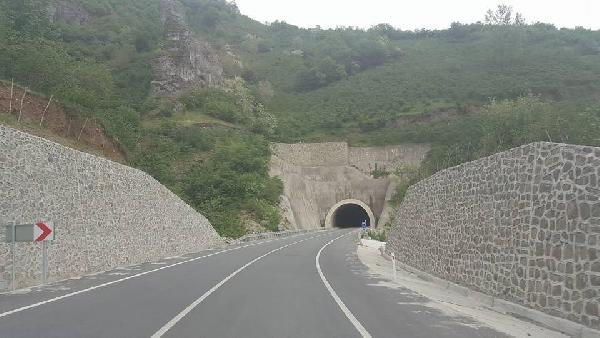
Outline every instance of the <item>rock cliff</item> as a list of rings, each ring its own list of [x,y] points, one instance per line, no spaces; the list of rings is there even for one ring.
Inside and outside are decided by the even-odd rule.
[[[155,61],[153,65],[154,79],[152,83],[153,94],[161,96],[172,96],[186,89],[198,87],[204,87],[221,84],[223,80],[223,69],[217,54],[208,42],[202,39],[187,28],[185,14],[179,2],[175,0],[160,0],[161,20],[163,25],[164,39],[164,51]]]

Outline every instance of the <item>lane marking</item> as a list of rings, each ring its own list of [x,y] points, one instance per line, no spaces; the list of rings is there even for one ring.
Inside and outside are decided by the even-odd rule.
[[[328,234],[322,234],[293,242],[270,251],[254,259],[238,269],[214,286],[183,310],[151,336],[151,338],[160,338],[172,328],[196,307],[228,281],[247,268],[258,261],[274,253],[296,244],[312,239],[323,236]]]
[[[17,313],[61,300],[67,298],[92,291],[97,289],[102,288],[146,275],[152,273],[189,263],[202,259],[245,248],[282,240],[289,239],[299,236],[305,235],[307,234],[300,234],[282,238],[277,238],[266,241],[259,242],[237,247],[227,249],[219,251],[187,260],[164,266],[137,274],[101,284],[53,298],[22,307],[2,313],[0,313],[0,318],[2,318]]]
[[[349,232],[351,233],[344,234],[333,239],[324,245],[318,252],[315,259],[316,267],[319,274],[325,286],[342,311],[346,316],[349,320],[359,332],[363,338],[372,338],[371,334],[369,333],[348,308],[334,290],[324,275],[319,262],[320,257],[323,250],[332,243],[338,239],[354,232]]]

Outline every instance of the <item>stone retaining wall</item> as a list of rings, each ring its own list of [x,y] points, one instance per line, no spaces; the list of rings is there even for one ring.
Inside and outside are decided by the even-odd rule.
[[[6,243],[4,226],[13,223],[24,224],[39,220],[54,221],[56,226],[56,240],[49,245],[49,271],[50,281],[64,279],[86,273],[108,270],[115,267],[155,260],[164,257],[184,254],[223,245],[223,241],[218,235],[205,217],[198,213],[166,188],[144,172],[62,146],[58,144],[0,125],[0,236],[0,291],[10,288],[12,266],[10,245]],[[40,283],[41,278],[41,244],[17,243],[16,287],[20,288]]]
[[[393,172],[399,167],[403,165],[408,165],[419,166],[425,158],[430,149],[430,145],[420,144],[403,144],[398,146],[376,147],[349,147],[348,154],[350,165],[355,167],[365,173],[370,173],[376,170]]]
[[[600,170],[600,148],[548,143],[535,143],[445,170],[411,187],[398,211],[388,238],[388,250],[392,250],[399,261],[436,276],[494,296],[518,303],[598,329],[600,325],[599,311],[600,301]]]
[[[290,144],[276,143],[272,145],[273,150],[273,154],[286,163],[290,165],[305,167],[328,166],[343,166],[348,164],[348,145],[344,142],[329,142],[327,143],[306,143]]]
[[[273,153],[281,160],[289,165],[304,167],[333,166],[351,166],[366,174],[369,174],[376,169],[393,172],[398,166],[410,164],[418,166],[424,159],[426,155],[430,150],[430,146],[425,144],[405,144],[393,146],[381,147],[349,147],[347,143],[343,142],[329,142],[327,143],[310,143],[288,144],[276,143],[272,145]]]

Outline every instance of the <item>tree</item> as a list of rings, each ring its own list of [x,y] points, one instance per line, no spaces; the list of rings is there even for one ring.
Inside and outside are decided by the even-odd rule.
[[[525,19],[521,13],[517,12],[515,15],[514,21],[514,25],[524,25],[526,24]]]
[[[310,68],[306,68],[300,71],[297,76],[296,85],[297,90],[302,91],[308,91],[317,89],[325,85],[326,75],[314,67]]]
[[[369,29],[369,32],[374,32],[381,35],[385,36],[391,39],[393,38],[396,32],[396,29],[391,25],[386,23],[382,23],[374,26]]]
[[[319,71],[325,75],[326,79],[325,78],[326,84],[340,80],[347,76],[346,72],[345,67],[336,63],[332,58],[328,56],[322,60],[319,66]]]
[[[50,23],[45,8],[44,2],[39,0],[11,0],[6,2],[6,7],[2,9],[7,11],[7,18],[12,25],[12,29],[13,29],[21,34],[31,36],[42,36],[47,35],[50,31]]]
[[[270,101],[274,96],[275,92],[271,83],[272,82],[266,81],[260,81],[258,84],[258,94],[262,100],[266,102]]]
[[[501,26],[516,25],[521,25],[525,24],[525,20],[521,13],[515,13],[513,18],[513,7],[505,4],[501,4],[497,6],[495,11],[491,9],[487,11],[484,22],[489,25]]]

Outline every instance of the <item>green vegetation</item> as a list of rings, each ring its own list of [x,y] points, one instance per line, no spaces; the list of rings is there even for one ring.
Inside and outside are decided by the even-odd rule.
[[[267,230],[275,230],[279,221],[277,206],[281,183],[268,177],[269,142],[346,140],[355,145],[384,145],[411,142],[432,144],[432,151],[420,170],[406,169],[395,201],[400,202],[409,185],[442,169],[529,142],[550,141],[600,145],[600,32],[581,29],[557,29],[549,24],[528,24],[507,6],[485,14],[485,23],[465,24],[455,23],[447,30],[400,31],[384,23],[367,30],[352,28],[302,29],[281,21],[264,25],[240,14],[235,4],[224,0],[179,0],[190,29],[215,47],[227,79],[222,87],[189,90],[178,97],[158,98],[151,96],[152,63],[165,49],[158,0],[66,0],[88,13],[78,24],[51,20],[47,14],[56,0],[7,0],[0,3],[0,77],[53,97],[75,114],[97,121],[122,149],[129,163],[150,173],[209,218],[222,235],[243,236],[247,219]],[[375,171],[376,177],[388,173]]]
[[[600,106],[591,106],[586,109],[572,111],[557,103],[546,101],[537,96],[527,96],[510,100],[492,101],[483,107],[481,112],[476,114],[469,114],[456,117],[450,121],[420,127],[415,134],[420,138],[425,138],[434,144],[433,149],[424,165],[424,169],[432,173],[442,169],[525,144],[537,141],[567,142],[577,144],[600,145],[597,131],[600,126]]]
[[[228,128],[213,128],[203,131],[197,126],[184,127],[174,124],[166,123],[160,127],[147,131],[133,164],[145,171],[151,173],[194,207],[208,217],[213,225],[222,236],[238,237],[245,234],[240,218],[240,214],[248,215],[265,229],[271,231],[276,231],[280,221],[280,217],[276,206],[283,188],[281,181],[268,177],[268,161],[270,157],[270,147],[264,137],[244,131],[233,130]]]
[[[0,78],[13,79],[24,86],[56,97],[62,104],[80,115],[95,119],[103,125],[110,136],[121,144],[126,151],[135,148],[140,119],[136,108],[148,94],[151,76],[150,59],[147,51],[152,43],[158,43],[160,34],[157,3],[151,0],[133,1],[86,1],[81,3],[84,8],[93,9],[91,13],[100,17],[87,25],[80,27],[59,22],[53,23],[49,20],[47,12],[50,0],[10,0],[0,3],[0,40],[2,44],[0,51]],[[146,50],[134,49],[137,40],[142,37],[149,41]],[[118,15],[108,15],[108,8],[110,13],[121,13]]]
[[[413,130],[403,129],[404,141],[415,142],[428,142],[432,144],[432,149],[421,168],[400,168],[395,174],[402,178],[394,199],[396,205],[401,202],[409,186],[440,170],[529,143],[540,141],[558,142],[600,146],[600,138],[598,132],[600,125],[600,105],[592,106],[584,110],[572,112],[559,103],[544,100],[539,96],[530,95],[510,100],[492,100],[477,113],[459,115],[447,121],[410,126]]]
[[[371,171],[371,176],[375,178],[379,178],[386,177],[390,174],[388,171],[377,168],[374,169],[376,170]]]
[[[225,88],[186,93],[180,100],[150,99],[151,63],[160,50],[162,36],[158,0],[71,1],[88,11],[90,20],[81,25],[49,20],[48,10],[56,1],[44,0],[10,0],[0,3],[0,79],[14,79],[17,83],[48,95],[52,95],[73,113],[99,122],[126,154],[130,164],[148,172],[208,217],[221,235],[236,237],[246,233],[240,218],[249,218],[267,230],[276,230],[279,222],[277,206],[282,187],[280,182],[268,176],[269,146],[264,136],[273,132],[276,120],[251,94],[243,80],[230,80]],[[179,100],[184,105],[184,111],[176,109]]]
[[[323,87],[340,80],[399,58],[402,52],[381,32],[392,28],[382,24],[375,29],[368,31],[350,28],[332,30],[312,29],[304,29],[279,21],[264,25],[240,14],[235,4],[222,0],[183,0],[189,23],[193,29],[212,41],[215,46],[221,48],[223,52],[229,51],[234,53],[234,57],[242,60],[245,67],[229,62],[232,57],[229,53],[223,53],[225,69],[228,74],[242,76],[249,84],[256,84],[260,81],[270,81],[276,88],[286,91],[308,91]]]
[[[513,99],[530,94],[539,95],[545,100],[571,104],[562,108],[575,111],[586,105],[598,102],[600,87],[600,33],[583,30],[558,30],[546,25],[496,27],[476,24],[466,25],[455,24],[448,31],[408,33],[395,42],[405,53],[400,60],[359,74],[324,88],[306,93],[291,92],[276,96],[270,107],[282,115],[281,139],[292,141],[308,138],[318,140],[333,131],[337,137],[362,133],[362,137],[351,136],[351,142],[365,144],[378,144],[370,133],[374,131],[388,130],[387,138],[397,137],[395,127],[418,116],[435,115],[439,113],[467,113],[478,110],[491,99]]]
[[[386,231],[384,231],[388,229],[377,230],[373,229],[369,229],[366,234],[366,237],[370,239],[382,242],[385,242],[386,240]]]
[[[398,178],[399,182],[396,188],[396,191],[392,198],[391,202],[394,206],[398,207],[404,199],[409,187],[425,177],[428,173],[421,168],[423,167],[418,167],[409,165],[405,165],[400,167],[396,169],[395,174]]]

